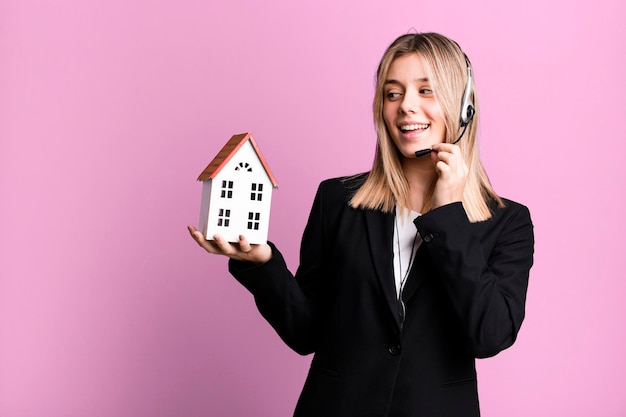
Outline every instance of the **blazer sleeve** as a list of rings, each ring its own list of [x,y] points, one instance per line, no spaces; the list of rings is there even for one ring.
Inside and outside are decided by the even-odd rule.
[[[321,323],[322,307],[330,291],[324,291],[324,286],[330,282],[329,266],[325,262],[328,258],[326,252],[329,245],[323,245],[328,238],[325,234],[328,228],[325,224],[329,216],[326,208],[328,199],[324,197],[324,182],[318,188],[301,243],[300,265],[295,276],[289,271],[282,255],[275,245],[268,241],[272,251],[272,258],[264,265],[256,265],[234,260],[229,260],[229,270],[234,277],[253,294],[258,309],[287,345],[300,354],[304,355],[314,352],[319,333],[322,329]]]
[[[450,299],[457,315],[468,336],[475,357],[482,358],[492,356],[512,345],[516,338],[525,314],[525,302],[530,268],[533,263],[534,242],[533,227],[528,209],[516,203],[507,201],[507,205],[483,225],[469,221],[461,203],[455,203],[438,208],[416,219],[415,223]],[[479,238],[475,232],[477,227],[485,232]]]

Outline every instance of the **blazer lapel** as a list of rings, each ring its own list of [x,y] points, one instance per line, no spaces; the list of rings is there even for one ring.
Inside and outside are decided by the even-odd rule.
[[[397,324],[400,325],[399,312],[399,305],[396,293],[393,271],[393,228],[394,214],[371,210],[364,211],[368,238],[368,243],[375,269],[382,291]]]

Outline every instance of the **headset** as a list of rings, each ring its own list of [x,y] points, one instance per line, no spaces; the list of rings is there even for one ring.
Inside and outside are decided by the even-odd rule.
[[[467,71],[467,81],[462,100],[460,115],[460,124],[459,128],[463,128],[463,130],[458,138],[452,143],[454,144],[458,143],[463,136],[468,126],[472,120],[475,114],[475,108],[471,101],[471,95],[473,80],[471,66],[468,58],[465,54],[466,69]],[[432,149],[423,149],[415,152],[416,159],[432,152]]]

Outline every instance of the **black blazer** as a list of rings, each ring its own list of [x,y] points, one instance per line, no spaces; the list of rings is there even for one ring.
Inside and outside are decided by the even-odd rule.
[[[326,180],[319,187],[302,240],[300,265],[295,277],[289,272],[281,254],[272,243],[273,258],[265,264],[256,266],[230,260],[230,271],[254,296],[259,310],[286,343],[300,354],[314,353],[310,370],[295,411],[296,417],[403,416],[434,416],[469,417],[479,415],[475,366],[475,358],[489,357],[514,344],[523,319],[529,270],[533,261],[533,229],[528,208],[506,199],[504,209],[491,204],[493,216],[485,222],[470,223],[461,203],[446,205],[418,217],[415,222],[423,241],[416,255],[403,295],[406,307],[406,317],[402,326],[393,273],[393,213],[351,208],[347,203],[364,178],[360,178]]]

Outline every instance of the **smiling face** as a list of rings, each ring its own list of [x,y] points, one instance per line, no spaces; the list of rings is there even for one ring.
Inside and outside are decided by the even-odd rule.
[[[415,158],[415,151],[429,148],[434,144],[444,142],[446,131],[444,114],[434,95],[432,83],[427,74],[421,56],[416,52],[396,58],[390,65],[383,87],[383,117],[388,133],[399,151],[406,158]]]

